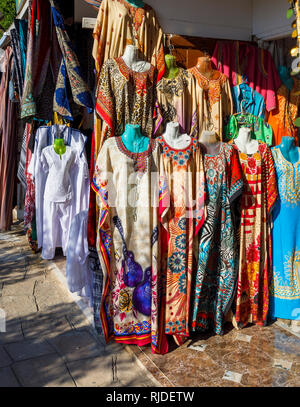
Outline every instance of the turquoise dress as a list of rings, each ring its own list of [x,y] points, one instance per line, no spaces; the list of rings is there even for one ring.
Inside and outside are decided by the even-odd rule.
[[[276,203],[273,213],[273,245],[272,249],[273,257],[273,275],[270,290],[270,303],[269,312],[272,319],[277,318],[293,320],[300,319],[300,147],[299,149],[299,160],[294,164],[286,160],[282,154],[279,147],[272,147],[272,151],[277,175],[279,195],[280,199]]]

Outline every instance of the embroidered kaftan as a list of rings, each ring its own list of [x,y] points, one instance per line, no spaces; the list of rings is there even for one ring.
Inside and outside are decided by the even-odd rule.
[[[300,80],[293,78],[294,82],[293,87],[291,91],[284,85],[280,87],[276,95],[277,99],[277,108],[270,113],[268,120],[269,125],[272,127],[274,134],[274,145],[279,145],[283,136],[294,137],[296,145],[300,144],[299,143],[298,138],[298,128],[294,124],[295,120],[297,117],[300,104]]]
[[[191,136],[198,137],[199,130],[198,115],[198,109],[202,113],[202,89],[197,89],[194,77],[186,70],[179,68],[178,74],[174,79],[170,79],[163,77],[158,83],[156,89],[157,105],[158,111],[156,120],[155,131],[156,134],[162,134],[165,130],[166,123],[175,121],[179,123],[180,127],[180,132],[190,134]],[[198,103],[200,103],[199,109],[198,107]]]
[[[236,236],[237,230],[231,209],[234,201],[242,192],[243,186],[243,178],[237,152],[232,146],[221,142],[219,153],[213,156],[206,154],[204,159],[206,176],[207,200],[207,216],[199,235],[199,252],[198,267],[196,276],[195,293],[191,323],[192,331],[203,331],[213,327],[215,334],[222,334],[224,318],[231,305],[236,286],[238,259]]]
[[[162,266],[164,270],[163,273],[166,277],[166,300],[165,323],[165,333],[180,336],[176,343],[181,342],[184,338],[189,336],[189,321],[192,279],[197,263],[199,245],[193,243],[204,221],[205,215],[204,207],[205,203],[205,179],[203,159],[199,144],[196,139],[191,139],[190,145],[184,149],[178,150],[168,145],[163,136],[159,136],[158,140],[162,146],[164,163],[166,170],[170,195],[170,208],[166,216],[168,227],[168,237],[162,239],[164,245],[167,243],[165,261]]]
[[[218,79],[208,79],[201,73],[197,67],[194,67],[188,70],[196,79],[199,88],[202,90],[203,100],[199,100],[198,104],[199,112],[198,110],[199,128],[202,130],[210,130],[211,125],[218,135],[220,140],[223,140],[223,128],[224,122],[233,112],[233,104],[230,86],[227,78],[225,75],[220,73]]]
[[[286,160],[278,147],[271,148],[274,159],[278,183],[279,199],[274,207],[273,216],[273,220],[274,224],[272,233],[273,241],[273,275],[270,293],[270,314],[271,318],[277,318],[293,320],[299,319],[300,301],[300,148],[298,148],[299,156],[299,160],[294,164]]]
[[[143,134],[151,138],[153,133],[154,97],[155,88],[154,84],[155,68],[151,65],[149,70],[145,72],[135,72],[126,65],[122,57],[108,60],[103,66],[99,80],[96,95],[97,97],[96,110],[99,115],[104,121],[102,131],[100,147],[107,138],[113,136],[120,136],[124,133],[126,124],[131,124],[140,125]]]
[[[238,327],[246,326],[248,322],[257,324],[262,326],[265,323],[269,306],[269,287],[272,273],[271,260],[271,244],[270,215],[277,198],[277,189],[274,164],[271,151],[265,143],[259,142],[258,152],[250,155],[245,154],[239,151],[236,145],[232,144],[238,151],[241,165],[243,170],[244,182],[244,188],[241,201],[240,248],[238,281],[237,292],[235,302],[235,317]]]
[[[97,194],[100,209],[97,242],[97,247],[104,276],[104,290],[102,299],[101,314],[103,329],[106,341],[114,338],[116,342],[143,345],[151,343],[152,352],[167,352],[167,344],[163,334],[162,320],[160,319],[161,303],[160,248],[160,240],[159,213],[164,216],[163,191],[167,191],[166,184],[161,184],[161,190],[159,194],[159,175],[163,176],[163,164],[159,143],[154,140],[149,139],[149,148],[144,152],[135,154],[126,149],[120,137],[114,137],[105,141],[97,159],[93,184],[93,188]]]
[[[155,11],[147,4],[142,8],[133,6],[125,0],[103,0],[99,10],[96,23],[93,34],[94,39],[93,54],[98,75],[104,62],[112,58],[117,58],[123,55],[127,45],[134,45],[138,47],[143,57],[141,58],[151,63],[157,68],[159,74],[159,79],[163,76],[165,64],[164,60],[163,39],[163,32],[156,17]]]

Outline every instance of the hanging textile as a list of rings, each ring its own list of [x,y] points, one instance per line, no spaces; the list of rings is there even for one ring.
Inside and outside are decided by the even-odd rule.
[[[152,137],[153,129],[153,124],[155,88],[154,84],[155,74],[155,68],[151,65],[149,70],[145,72],[135,72],[129,68],[127,66],[122,58],[110,59],[104,64],[99,78],[97,92],[96,110],[98,114],[104,121],[101,139],[99,146],[100,148],[108,137],[115,136],[119,136],[123,134],[127,123],[140,125],[142,133],[150,138]]]
[[[218,70],[226,75],[229,80],[231,87],[241,84],[243,81],[242,77],[247,78],[247,82],[249,86],[263,96],[266,104],[267,112],[276,108],[276,92],[281,85],[281,81],[272,58],[268,51],[251,45],[246,43],[242,43],[238,41],[231,42],[227,41],[218,41],[213,54],[212,61]]]
[[[272,234],[273,250],[273,276],[270,291],[270,317],[292,320],[299,320],[300,298],[300,192],[300,150],[298,147],[299,157],[297,162],[293,164],[285,159],[279,147],[272,147],[272,154],[274,159],[278,183],[279,199],[276,204],[273,213],[273,222],[274,224]]]
[[[133,6],[125,0],[113,1],[115,0],[103,0],[97,16],[97,21],[93,32],[94,40],[93,55],[95,60],[97,73],[99,75],[103,63],[107,60],[113,58],[118,58],[124,54],[125,49],[127,44],[132,44],[137,46],[146,61],[150,62],[157,68],[159,81],[163,75],[165,64],[164,60],[163,39],[163,32],[156,17],[154,10],[147,4],[142,8]]]
[[[17,89],[18,93],[18,98],[19,100],[22,96],[24,83],[24,78],[22,66],[22,62],[20,40],[19,35],[16,29],[11,29],[10,32],[12,46],[13,52],[15,71],[16,70]]]
[[[259,141],[257,153],[251,154],[245,154],[239,151],[237,146],[231,141],[232,145],[236,148],[243,171],[244,183],[244,188],[241,200],[241,221],[239,235],[240,240],[239,261],[239,268],[236,299],[235,300],[235,319],[238,327],[241,328],[245,326],[249,323],[254,323],[263,326],[266,322],[269,306],[269,289],[272,273],[271,239],[270,218],[273,208],[277,198],[277,188],[274,164],[271,151],[267,145]]]
[[[17,152],[17,132],[16,119],[17,115],[16,108],[16,104],[9,99],[9,83],[11,79],[13,64],[13,53],[12,49],[9,45],[5,51],[4,56],[3,71],[0,83],[0,230],[9,230],[12,223],[12,212],[13,198],[15,187]]]
[[[272,147],[273,141],[273,131],[271,126],[261,118],[248,114],[245,115],[241,113],[231,116],[227,124],[224,129],[225,142],[234,139],[238,136],[239,128],[244,126],[251,127],[252,131],[252,137],[265,143]]]
[[[163,77],[158,83],[156,88],[157,98],[157,111],[155,129],[155,134],[161,134],[163,133],[168,122],[177,121],[180,126],[180,132],[183,133],[189,134],[194,137],[198,137],[199,132],[198,123],[198,103],[200,103],[199,111],[201,111],[202,103],[202,90],[197,93],[195,80],[191,74],[186,70],[179,68],[178,74],[174,79],[170,79]]]
[[[14,24],[18,33],[19,37],[20,45],[21,63],[23,75],[23,84],[24,86],[24,81],[26,70],[26,63],[27,43],[28,22],[27,20],[14,19]]]
[[[235,112],[240,113],[241,111],[246,112],[263,119],[265,118],[265,105],[264,98],[257,92],[251,88],[245,83],[234,86],[232,89],[232,94],[234,105]]]
[[[192,281],[197,262],[199,245],[192,245],[205,219],[205,177],[202,153],[197,139],[192,138],[189,146],[181,150],[176,149],[169,146],[163,136],[159,136],[158,140],[163,150],[163,159],[170,192],[170,208],[165,218],[168,226],[168,233],[166,237],[162,237],[163,244],[166,248],[162,262],[163,274],[166,278],[165,333],[173,335],[176,342],[180,344],[189,337],[189,322]]]
[[[85,2],[92,6],[94,9],[98,10],[101,5],[102,1],[103,0],[85,0]]]
[[[73,120],[71,109],[69,103],[69,95],[67,94],[68,84],[69,84],[74,102],[79,105],[87,108],[90,114],[93,110],[93,102],[92,97],[84,80],[81,73],[78,59],[73,49],[68,35],[65,29],[63,19],[61,15],[55,6],[53,0],[50,0],[52,14],[58,40],[62,54],[62,59],[57,80],[54,101],[54,111],[69,120]]]
[[[223,141],[223,127],[226,122],[228,116],[230,116],[233,112],[233,105],[231,91],[228,79],[224,74],[219,74],[218,79],[208,79],[201,73],[197,67],[194,67],[188,70],[196,79],[199,88],[203,90],[202,95],[203,99],[198,104],[199,110],[198,114],[199,122],[199,129],[208,130],[213,129],[218,135],[220,140]]]
[[[280,87],[277,93],[277,108],[270,113],[268,120],[269,125],[272,127],[274,133],[273,142],[274,145],[280,145],[282,137],[287,136],[295,138],[296,145],[299,145],[298,134],[298,128],[294,124],[296,118],[297,118],[300,101],[300,80],[293,78],[293,87],[291,91],[284,85]]]
[[[214,156],[205,154],[204,162],[206,177],[207,199],[207,216],[199,235],[199,254],[191,321],[191,331],[204,331],[210,328],[217,334],[222,334],[224,318],[230,308],[236,288],[238,258],[235,220],[232,213],[232,206],[235,200],[241,195],[243,188],[243,176],[237,152],[233,147],[225,143],[220,142],[220,152]]]
[[[167,207],[164,203],[168,198],[167,189],[164,177],[162,157],[158,142],[154,140],[149,139],[149,148],[144,152],[135,154],[127,150],[120,137],[114,137],[105,141],[97,159],[95,174],[93,181],[93,187],[97,195],[97,201],[100,208],[99,224],[97,231],[97,248],[104,276],[104,289],[101,310],[102,325],[106,341],[112,338],[121,343],[143,345],[151,343],[152,352],[165,353],[168,347],[163,331],[162,304],[160,254],[160,235],[159,212],[162,222]],[[153,167],[157,172],[157,177],[153,177]]]
[[[74,148],[81,157],[84,155],[84,149],[86,138],[81,132],[64,125],[54,125],[52,126],[40,126],[36,132],[35,136],[34,153],[32,156],[28,169],[28,173],[32,178],[33,182],[31,192],[30,199],[28,203],[29,207],[28,209],[31,214],[32,212],[32,207],[35,206],[36,214],[37,239],[39,243],[39,249],[42,245],[43,239],[43,187],[46,181],[45,175],[41,169],[41,160],[40,160],[43,149],[54,144],[54,138],[63,138],[66,145]],[[79,200],[77,210],[78,213],[81,209],[80,205],[84,205],[84,202]],[[81,169],[84,171],[85,163],[83,158]],[[34,194],[35,196],[35,201],[31,201]],[[36,194],[36,188],[40,192]]]

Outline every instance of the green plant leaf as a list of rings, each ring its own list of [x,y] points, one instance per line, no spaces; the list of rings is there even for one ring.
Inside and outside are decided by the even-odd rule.
[[[292,8],[289,8],[286,15],[286,18],[289,19],[293,16],[294,12]]]
[[[300,117],[299,117],[295,120],[294,124],[296,127],[300,127]]]

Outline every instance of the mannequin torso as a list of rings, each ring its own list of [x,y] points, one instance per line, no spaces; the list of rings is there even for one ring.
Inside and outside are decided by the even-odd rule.
[[[178,150],[182,150],[186,148],[190,145],[191,141],[191,137],[189,135],[185,134],[180,134],[179,127],[179,123],[177,122],[168,122],[166,126],[166,130],[163,135],[163,137],[169,146]]]
[[[175,56],[168,54],[166,56],[165,54],[165,59],[166,67],[165,74],[164,76],[169,79],[173,79],[178,75],[179,69],[177,66]]]
[[[61,158],[61,154],[62,156],[66,151],[66,146],[64,142],[64,139],[58,138],[57,137],[54,141],[54,150]]]
[[[217,155],[220,151],[221,143],[218,139],[217,134],[213,131],[206,131],[206,130],[202,132],[199,142],[203,145],[205,149],[205,153],[211,155]]]
[[[295,144],[295,139],[292,137],[283,136],[285,137],[282,137],[281,143],[279,146],[280,150],[282,154],[285,159],[293,164],[294,164],[299,161],[300,157],[299,149]]]
[[[127,149],[133,153],[139,153],[143,152],[147,150],[149,146],[149,138],[143,135],[142,135],[140,126],[138,125],[127,124],[125,128],[125,131],[121,137],[123,143]]]
[[[126,0],[128,3],[135,7],[140,8],[144,8],[145,4],[144,1],[140,0]]]
[[[150,62],[139,60],[138,57],[138,48],[133,45],[127,45],[125,49],[124,55],[122,57],[123,60],[127,66],[131,69],[136,72],[145,72],[149,70],[151,66]]]
[[[240,127],[239,132],[237,137],[234,141],[240,151],[245,154],[253,154],[257,152],[258,150],[259,144],[257,140],[251,138],[251,129],[247,127]]]
[[[196,66],[200,73],[204,76],[209,80],[215,80],[219,78],[220,76],[220,72],[212,68],[211,60],[210,56],[206,55],[206,56],[199,57],[197,61],[197,65]]]

